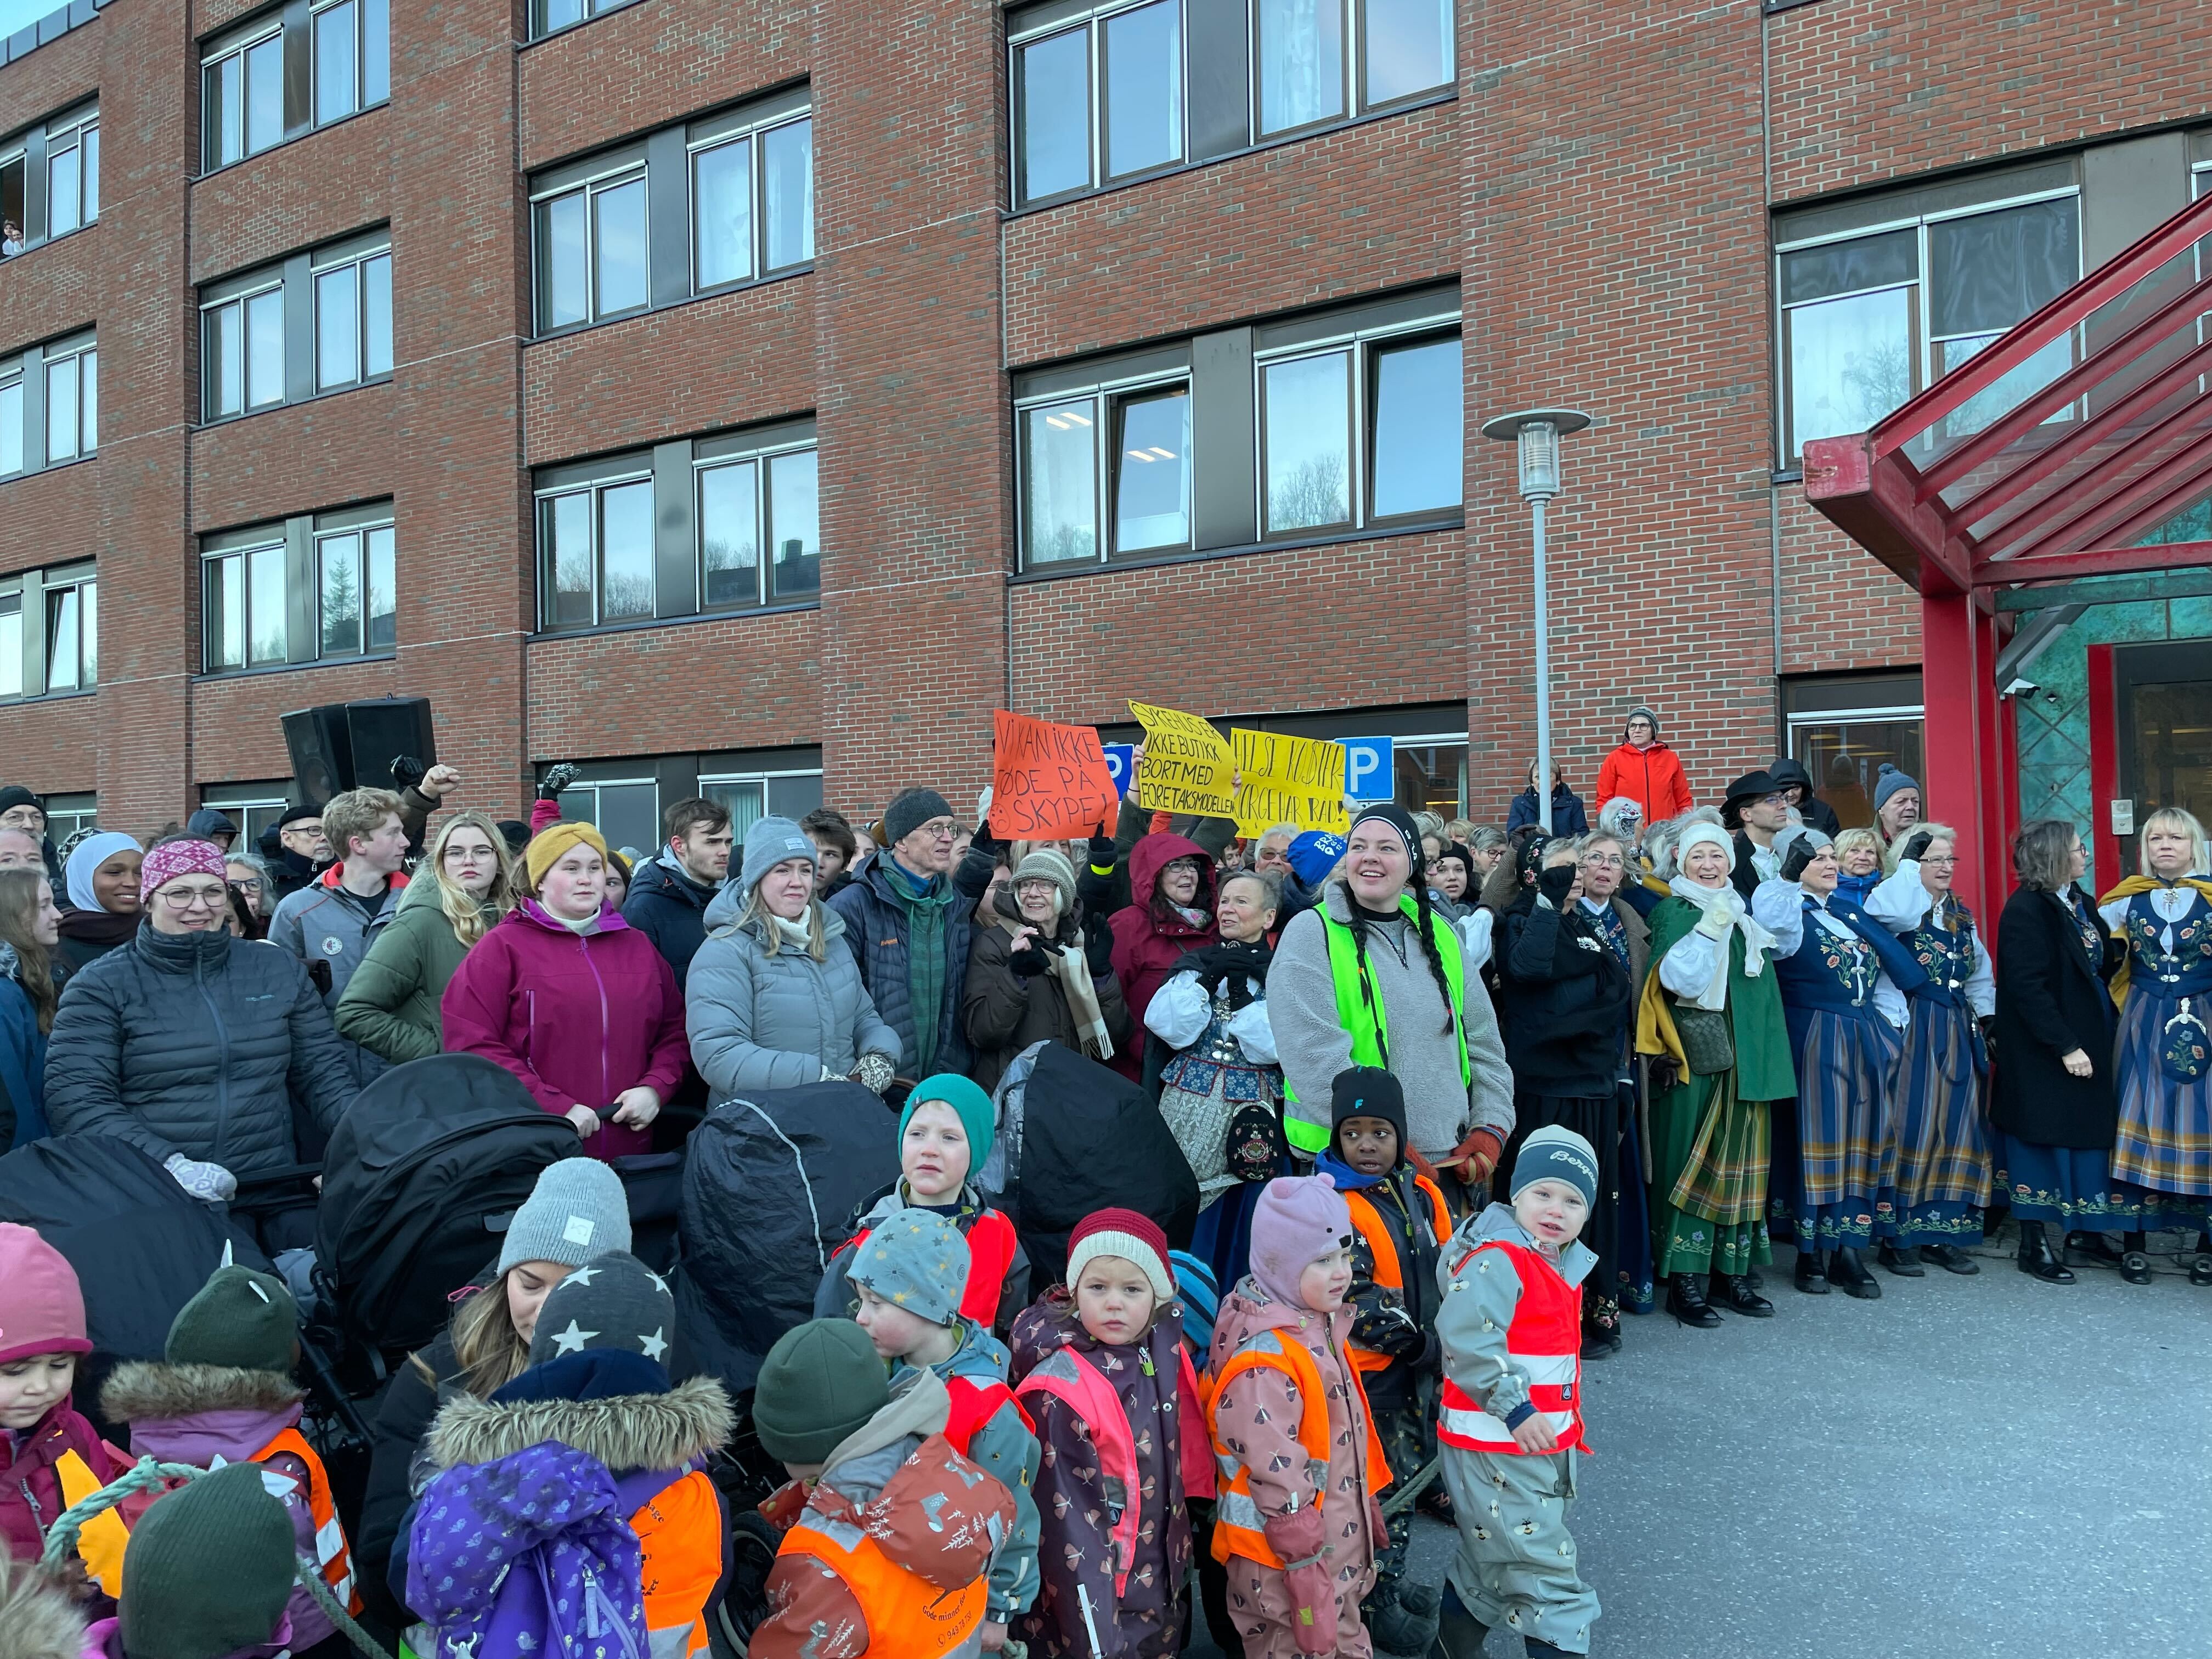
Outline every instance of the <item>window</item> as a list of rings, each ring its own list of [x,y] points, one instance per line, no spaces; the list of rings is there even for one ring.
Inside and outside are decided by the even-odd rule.
[[[731,811],[734,836],[740,844],[752,824],[769,814],[798,821],[823,805],[822,772],[813,770],[699,775],[699,796],[721,804]]]
[[[0,592],[0,698],[21,697],[24,682],[22,617],[22,594],[19,590]]]
[[[64,794],[50,794],[45,797],[48,824],[48,835],[58,848],[64,846],[71,837],[95,828],[96,797],[91,793]]]
[[[653,481],[647,476],[540,495],[538,509],[542,556],[541,591],[544,596],[543,626],[550,629],[648,619],[654,615],[655,566]]]
[[[389,374],[392,366],[391,258],[388,246],[335,257],[313,267],[318,389],[325,390]]]
[[[2078,198],[2070,189],[2031,200],[1931,211],[1875,229],[1785,244],[1778,252],[1785,386],[1783,453],[1793,463],[1810,439],[1864,431],[2081,278]],[[2057,340],[1943,422],[1938,440],[1960,438],[1979,429],[2072,367],[2075,343]],[[2051,420],[2072,419],[2070,407]]]
[[[0,368],[0,476],[11,475],[25,469],[24,424],[24,377],[21,367],[18,364]]]
[[[817,456],[811,443],[781,451],[713,459],[696,465],[702,609],[719,609],[817,596],[820,587]],[[766,562],[758,556],[761,548],[771,550]]]
[[[338,3],[322,6],[311,14],[314,66],[314,121],[319,126],[387,100],[389,95],[389,49],[388,0],[338,0]]]
[[[44,360],[46,441],[46,458],[49,465],[92,453],[97,447],[97,350],[92,341],[86,340],[59,350],[50,348]]]
[[[35,471],[91,455],[97,448],[98,405],[98,358],[95,337],[88,332],[27,349],[13,358],[0,358],[0,478]]]
[[[47,237],[60,236],[95,221],[99,208],[99,127],[96,112],[74,118],[68,127],[49,126],[46,139]]]
[[[1191,428],[1189,376],[1186,369],[1174,374],[1021,408],[1017,417],[1023,444],[1023,514],[1029,562],[1033,566],[1096,560],[1102,546],[1099,503],[1107,503],[1105,556],[1154,552],[1191,545]],[[1100,432],[1110,434],[1110,446],[1097,441]]]
[[[1892,764],[1913,778],[1923,776],[1923,721],[1917,675],[1855,679],[1807,679],[1784,682],[1787,754],[1804,766],[1814,784],[1815,797],[1832,809],[1843,828],[1870,826],[1875,820],[1871,791],[1882,764]]]
[[[210,284],[201,290],[203,421],[217,421],[384,379],[392,373],[393,359],[392,260],[388,232],[379,229]]]
[[[97,581],[89,576],[59,586],[49,582],[44,586],[46,621],[46,688],[49,691],[88,689],[97,683]]]
[[[252,33],[203,58],[203,169],[210,172],[267,149],[283,141],[286,130],[283,64],[283,31],[280,21],[253,26]]]
[[[648,303],[647,238],[647,173],[642,164],[536,202],[539,332],[545,332],[642,308]]]
[[[389,502],[206,537],[202,542],[203,670],[220,673],[389,653],[396,647],[396,541]]]
[[[70,234],[97,221],[100,204],[100,129],[97,106],[88,104],[56,116],[0,145],[0,256],[12,257],[52,239]]]
[[[97,637],[98,610],[96,567],[89,561],[70,566],[22,572],[0,581],[0,699],[88,690],[98,684]]]
[[[322,3],[286,6],[276,16],[265,14],[211,44],[203,53],[202,127],[203,172],[210,172],[260,153],[286,140],[385,102],[390,96],[389,0],[326,0]]]
[[[1199,9],[1182,0],[1043,1],[1009,18],[1010,68],[1018,202],[1026,204],[1103,186],[1189,160],[1211,160],[1269,138],[1334,123],[1449,88],[1455,76],[1452,0],[1251,0],[1249,7]]]
[[[1263,534],[1271,538],[1437,514],[1460,506],[1462,489],[1462,393],[1460,343],[1456,332],[1401,344],[1389,341],[1357,342],[1327,350],[1266,360],[1260,362]]]
[[[532,36],[541,36],[562,29],[632,3],[634,0],[532,0]]]
[[[660,844],[659,789],[653,777],[615,777],[602,781],[580,781],[562,792],[558,799],[562,821],[590,823],[599,830],[608,848],[634,860],[641,855],[650,856]]]
[[[708,136],[691,138],[694,290],[702,292],[812,260],[813,231],[811,117],[802,111],[795,118],[786,113],[752,125],[714,124]]]
[[[210,421],[281,404],[285,399],[284,301],[281,275],[267,279],[260,289],[202,307],[202,362],[205,391],[204,419]]]
[[[266,830],[278,823],[289,805],[290,779],[257,783],[235,783],[203,787],[201,806],[222,811],[239,828],[240,836],[234,845],[237,852],[258,851],[260,837]]]

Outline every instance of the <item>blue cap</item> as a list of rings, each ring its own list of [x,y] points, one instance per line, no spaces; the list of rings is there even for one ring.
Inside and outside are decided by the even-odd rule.
[[[1291,841],[1286,855],[1295,874],[1303,884],[1311,889],[1325,878],[1348,849],[1346,838],[1330,832],[1308,830]]]

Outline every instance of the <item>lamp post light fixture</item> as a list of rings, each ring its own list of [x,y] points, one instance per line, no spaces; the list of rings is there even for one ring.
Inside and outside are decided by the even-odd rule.
[[[1578,410],[1529,410],[1498,416],[1485,422],[1480,429],[1486,438],[1517,444],[1519,494],[1532,507],[1537,733],[1536,788],[1540,821],[1547,836],[1553,832],[1553,781],[1546,524],[1547,504],[1560,489],[1559,439],[1589,427],[1592,417]]]

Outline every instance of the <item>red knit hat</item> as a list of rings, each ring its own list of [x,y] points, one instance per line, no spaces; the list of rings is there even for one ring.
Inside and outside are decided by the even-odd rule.
[[[90,1353],[82,1295],[77,1276],[67,1260],[32,1228],[15,1224],[0,1224],[0,1364],[52,1352]]]
[[[1126,1208],[1107,1208],[1093,1212],[1079,1224],[1070,1234],[1066,1282],[1073,1288],[1090,1260],[1101,1256],[1114,1256],[1132,1261],[1145,1273],[1158,1302],[1164,1304],[1175,1298],[1177,1291],[1168,1264],[1169,1247],[1164,1231],[1143,1214]]]

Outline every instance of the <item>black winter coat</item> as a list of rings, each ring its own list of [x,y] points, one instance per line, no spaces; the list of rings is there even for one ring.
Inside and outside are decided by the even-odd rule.
[[[321,999],[300,960],[276,945],[215,933],[162,934],[146,922],[129,945],[109,951],[72,976],[63,994],[49,1043],[46,1089],[47,1114],[55,1133],[112,1134],[137,1145],[160,1163],[178,1153],[240,1173],[295,1164],[295,1102],[320,1135],[327,1135],[353,1097],[352,1068]]]
[[[410,1469],[444,1399],[465,1391],[449,1332],[443,1332],[418,1356],[438,1376],[435,1386],[423,1377],[411,1358],[396,1367],[371,1423],[371,1460],[359,1522],[349,1539],[354,1576],[372,1608],[393,1623],[406,1623],[386,1580],[400,1527],[405,1522],[412,1501]],[[504,1294],[497,1287],[481,1293]]]
[[[1612,1096],[1624,1063],[1632,996],[1628,974],[1575,904],[1565,915],[1525,890],[1502,916],[1495,961],[1498,967],[1498,1020],[1517,1091],[1585,1100]]]
[[[672,969],[679,993],[685,988],[690,963],[705,939],[705,910],[720,890],[700,885],[678,871],[672,870],[660,856],[641,860],[634,872],[622,911],[624,921],[650,939]]]
[[[2080,1149],[2110,1149],[2115,1143],[2117,1112],[2114,1068],[2117,1012],[2107,986],[2124,952],[2078,889],[2070,886],[2058,894],[2020,888],[2007,901],[1997,931],[1991,1121],[1998,1127],[2033,1144]],[[2078,1048],[2087,1053],[2094,1072],[2085,1079],[2066,1073],[2062,1056]],[[2081,936],[2083,926],[2093,927],[2100,943],[2100,960],[2094,969]]]
[[[976,915],[963,994],[963,1026],[972,1052],[969,1076],[987,1091],[994,1091],[1013,1060],[1031,1043],[1048,1039],[1084,1053],[1074,1016],[1060,978],[1048,972],[1029,975],[1018,970],[1012,949],[1012,937],[994,918],[1014,906],[1010,884],[1000,888],[995,914]],[[1085,921],[1076,911],[1062,915],[1054,936],[1056,945],[1085,951],[1099,963],[1091,968],[1093,988],[1116,1054],[1132,1048],[1133,1028],[1121,988],[1105,957],[1112,936],[1103,919]],[[1042,952],[1033,952],[1029,960],[1041,963]]]
[[[989,877],[990,863],[975,860],[972,851],[951,883],[956,895],[943,915],[944,967],[939,1006],[934,1011],[916,1011],[912,1005],[908,965],[910,925],[905,908],[895,897],[888,876],[878,866],[887,853],[871,854],[856,872],[853,884],[837,893],[829,905],[842,918],[865,986],[883,1020],[898,1034],[902,1045],[900,1066],[912,1066],[918,1053],[915,1035],[917,1018],[935,1018],[939,1036],[933,1070],[966,1073],[970,1057],[961,1021],[962,989],[970,951],[976,901]]]

